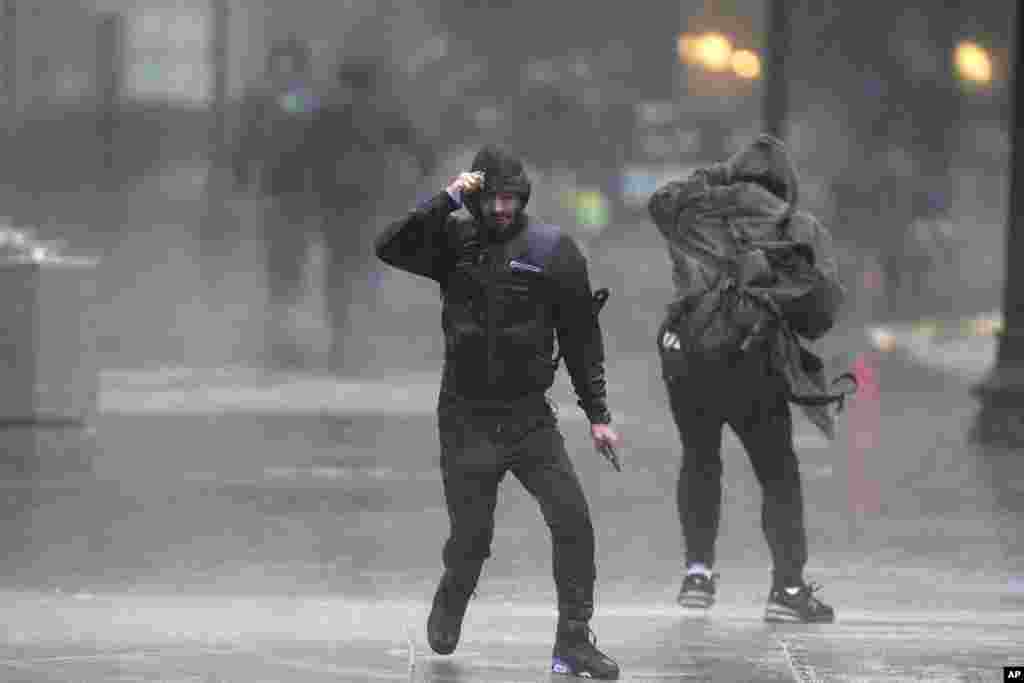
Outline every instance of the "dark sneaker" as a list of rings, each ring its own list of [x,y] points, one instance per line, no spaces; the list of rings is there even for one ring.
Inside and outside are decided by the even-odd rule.
[[[776,623],[834,623],[834,609],[815,597],[814,593],[820,590],[820,586],[814,583],[801,585],[794,595],[784,588],[773,588],[770,593],[765,612],[765,621]]]
[[[697,609],[707,609],[715,602],[716,585],[718,574],[713,574],[709,577],[702,574],[687,574],[684,579],[677,600],[678,604],[684,608]]]
[[[473,593],[473,588],[468,588],[460,584],[450,570],[446,570],[442,577],[434,597],[431,611],[428,620],[427,629],[429,646],[438,654],[447,655],[453,653],[459,641],[462,623],[469,600]]]
[[[596,647],[596,638],[586,622],[569,622],[568,626],[559,626],[552,655],[551,673],[561,674],[601,680],[618,680],[620,672],[618,665]]]

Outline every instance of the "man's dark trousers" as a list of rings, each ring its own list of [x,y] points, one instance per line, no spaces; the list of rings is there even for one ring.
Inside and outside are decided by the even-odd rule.
[[[663,363],[671,407],[683,446],[683,459],[677,490],[677,504],[685,542],[687,563],[700,562],[709,567],[715,562],[714,548],[720,520],[722,463],[721,456],[722,429],[727,423],[739,438],[747,453],[762,489],[762,527],[773,559],[773,585],[778,586],[802,585],[802,573],[808,555],[799,464],[792,442],[792,421],[785,380],[769,366],[766,350],[754,348],[730,361],[701,362],[700,358],[692,358],[683,363],[686,369],[680,372],[678,364]]]
[[[441,447],[441,467],[451,530],[443,551],[444,566],[475,584],[484,560],[489,557],[494,528],[494,514],[499,484],[507,471],[511,471],[538,502],[551,534],[553,549],[553,572],[558,594],[560,613],[567,618],[590,620],[593,607],[593,589],[596,575],[594,533],[588,507],[579,481],[568,455],[552,409],[543,395],[536,395],[510,402],[472,402],[441,399],[438,410]]]

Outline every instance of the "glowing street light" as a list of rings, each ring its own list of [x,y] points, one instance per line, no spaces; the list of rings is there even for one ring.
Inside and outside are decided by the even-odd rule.
[[[712,71],[725,71],[730,69],[733,52],[733,47],[729,39],[719,33],[711,32],[698,35],[686,34],[679,37],[677,43],[677,52],[680,59],[687,63],[695,63],[700,64]]]
[[[730,68],[733,49],[731,42],[724,36],[718,33],[706,33],[698,41],[696,48],[698,59],[705,67],[712,71],[725,71]]]
[[[677,54],[680,61],[687,63],[695,63],[699,61],[696,47],[700,37],[692,34],[683,34],[678,37],[677,42]]]
[[[732,69],[736,75],[744,79],[753,80],[759,78],[762,70],[760,57],[753,51],[744,49],[733,52],[730,60]]]
[[[966,81],[984,84],[990,83],[992,79],[993,69],[991,57],[986,49],[971,41],[962,41],[956,46],[954,60],[959,77]]]

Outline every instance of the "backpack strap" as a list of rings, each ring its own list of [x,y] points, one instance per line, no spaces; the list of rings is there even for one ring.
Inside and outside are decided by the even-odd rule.
[[[529,262],[543,268],[547,266],[562,234],[561,229],[557,226],[545,223],[535,223],[531,221],[526,230],[526,257]]]

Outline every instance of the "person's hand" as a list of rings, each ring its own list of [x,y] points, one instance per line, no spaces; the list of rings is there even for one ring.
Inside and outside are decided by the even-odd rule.
[[[484,177],[483,173],[477,172],[462,172],[451,180],[447,188],[447,192],[455,194],[479,191],[483,185]]]
[[[591,424],[591,436],[596,450],[604,457],[608,460],[617,471],[621,471],[621,462],[619,458],[617,448],[620,442],[620,438],[616,431],[609,425],[605,424]]]

